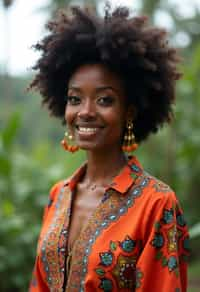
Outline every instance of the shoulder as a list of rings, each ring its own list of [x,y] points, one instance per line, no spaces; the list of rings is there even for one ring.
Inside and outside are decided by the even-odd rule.
[[[140,187],[143,193],[141,197],[141,200],[143,200],[149,205],[153,207],[153,206],[157,205],[161,207],[162,206],[174,206],[178,204],[178,200],[176,195],[174,191],[169,185],[157,178],[144,171],[143,172],[141,176],[140,176],[137,184],[136,185]]]
[[[166,183],[155,177],[149,174],[148,172],[144,171],[143,174],[144,177],[148,179],[151,183],[152,189],[154,189],[155,192],[161,193],[165,194],[174,192],[170,186]]]
[[[168,184],[153,176],[147,172],[145,170],[135,156],[134,156],[129,159],[129,165],[131,169],[131,176],[133,179],[132,183],[131,192],[133,197],[140,197],[140,198],[143,202],[145,201],[148,203],[156,202],[175,201],[177,200],[175,193],[171,187]]]
[[[187,225],[183,210],[175,192],[171,188],[170,186],[158,179],[152,176],[145,172],[141,178],[142,179],[148,181],[146,189],[144,189],[144,193],[141,197],[141,205],[143,205],[143,214],[148,214],[148,220],[154,222],[160,220],[166,224],[173,222],[177,222],[179,228],[187,229]]]
[[[179,200],[174,192],[169,185],[145,172],[144,172],[139,180],[141,180],[140,184],[143,185],[145,181],[147,186],[143,188],[143,193],[140,197],[140,202],[138,202],[137,207],[141,206],[143,217],[143,221],[148,230],[152,230],[152,227],[157,232],[163,228],[167,230],[168,227],[176,226],[183,234],[188,235],[187,226],[187,222],[180,204]],[[148,232],[147,235],[148,238]]]

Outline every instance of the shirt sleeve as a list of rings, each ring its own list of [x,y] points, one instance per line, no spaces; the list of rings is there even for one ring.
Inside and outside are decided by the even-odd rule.
[[[154,207],[149,214],[148,233],[146,241],[137,262],[136,273],[137,280],[136,283],[136,292],[187,292],[187,259],[189,255],[189,239],[188,232],[182,209],[181,208],[174,193],[166,193],[168,194],[163,194],[164,198],[156,202]]]
[[[32,277],[29,288],[28,292],[48,292],[50,291],[44,279],[44,276],[42,272],[42,268],[40,266],[40,262],[38,256],[36,256],[35,263],[32,275]],[[47,223],[48,219],[48,214],[51,208],[53,208],[53,203],[58,192],[63,182],[58,182],[51,188],[49,196],[49,200],[47,204],[44,208],[42,224],[41,232]],[[39,236],[38,243],[39,245],[40,238]]]

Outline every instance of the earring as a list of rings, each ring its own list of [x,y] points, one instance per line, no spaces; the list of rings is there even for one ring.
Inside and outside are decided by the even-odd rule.
[[[79,150],[79,147],[76,145],[70,145],[68,144],[67,139],[71,141],[73,140],[73,136],[66,131],[64,135],[64,139],[61,142],[61,144],[64,149],[65,150],[70,152],[73,153]]]
[[[124,151],[131,152],[137,149],[138,148],[138,144],[135,141],[135,136],[133,132],[133,122],[130,120],[128,120],[126,125],[126,129],[124,137],[123,145],[122,146],[122,150]]]

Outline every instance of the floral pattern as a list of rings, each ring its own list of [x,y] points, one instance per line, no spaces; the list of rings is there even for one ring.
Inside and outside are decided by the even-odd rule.
[[[133,240],[127,235],[124,240],[125,241],[123,241],[120,243],[119,244],[120,246],[123,251],[128,252],[128,253],[133,251],[136,245],[136,240]]]
[[[156,248],[160,248],[164,246],[164,238],[162,234],[160,233],[155,233],[154,237],[152,241],[152,245]]]
[[[143,171],[141,166],[135,157],[130,157],[125,166],[106,190],[101,202],[92,215],[73,246],[70,270],[69,274],[66,274],[67,246],[72,205],[77,183],[85,172],[86,166],[81,167],[68,181],[58,183],[51,192],[49,203],[46,209],[38,246],[33,278],[28,292],[64,292],[88,292],[99,291],[126,292],[135,290],[142,291],[147,288],[149,292],[155,292],[154,285],[160,285],[164,283],[171,285],[167,291],[175,291],[181,287],[181,291],[185,292],[187,288],[180,283],[186,283],[185,262],[189,254],[189,241],[186,223],[181,209],[174,194],[168,186]],[[163,278],[158,282],[153,279],[160,278],[161,274]],[[147,282],[150,277],[152,280],[150,287]],[[160,287],[159,291],[165,291]],[[152,277],[152,273],[157,276]]]
[[[100,283],[99,287],[104,291],[113,291],[111,290],[105,290],[108,289],[112,289],[114,281],[115,282],[118,290],[123,289],[128,289],[132,290],[137,287],[140,287],[143,274],[136,266],[137,259],[140,252],[140,244],[141,244],[140,240],[133,240],[130,236],[126,235],[124,240],[115,242],[111,241],[110,244],[110,250],[99,254],[100,259],[101,259],[99,264],[95,271],[99,277]],[[121,250],[121,251],[116,259],[116,261],[113,252],[117,251],[117,249]],[[121,252],[128,253],[128,255],[123,254]]]
[[[151,242],[152,246],[157,249],[156,255],[156,259],[161,261],[163,267],[167,267],[170,272],[174,271],[177,276],[178,274],[178,262],[179,260],[175,254],[177,253],[178,247],[179,242],[182,242],[182,247],[183,253],[189,253],[189,238],[188,236],[184,238],[185,233],[180,229],[186,226],[185,220],[177,205],[175,207],[173,204],[173,207],[169,209],[164,209],[163,212],[162,217],[160,221],[156,222],[155,227],[155,233],[152,241]],[[162,227],[165,226],[165,228]],[[187,255],[185,258],[186,259]]]
[[[136,279],[135,280],[136,266],[136,257],[128,257],[121,255],[119,255],[116,265],[113,270],[112,273],[114,276],[116,278],[119,289],[123,288],[127,288],[132,289],[134,288]]]
[[[100,264],[104,266],[106,266],[106,267],[111,265],[113,261],[113,253],[109,251],[109,252],[100,253],[100,260],[101,258]]]

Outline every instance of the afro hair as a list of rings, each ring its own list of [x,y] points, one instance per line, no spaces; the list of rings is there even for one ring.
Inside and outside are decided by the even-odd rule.
[[[177,65],[180,59],[176,49],[171,47],[168,42],[166,31],[162,29],[149,25],[148,20],[146,16],[130,16],[130,11],[125,7],[119,7],[111,11],[110,7],[106,5],[104,16],[100,17],[95,13],[86,8],[72,7],[66,11],[62,10],[54,19],[46,25],[50,33],[40,42],[34,48],[42,53],[33,69],[37,71],[35,77],[29,87],[38,90],[43,98],[43,103],[47,105],[52,115],[60,117],[63,122],[67,98],[66,94],[68,82],[72,73],[80,66],[88,63],[100,63],[106,65],[109,69],[118,74],[123,81],[128,101],[128,103],[134,105],[137,114],[134,120],[134,132],[137,142],[144,140],[150,133],[155,132],[166,122],[171,120],[173,109],[173,105],[175,98],[175,84],[181,75],[177,69]]]

